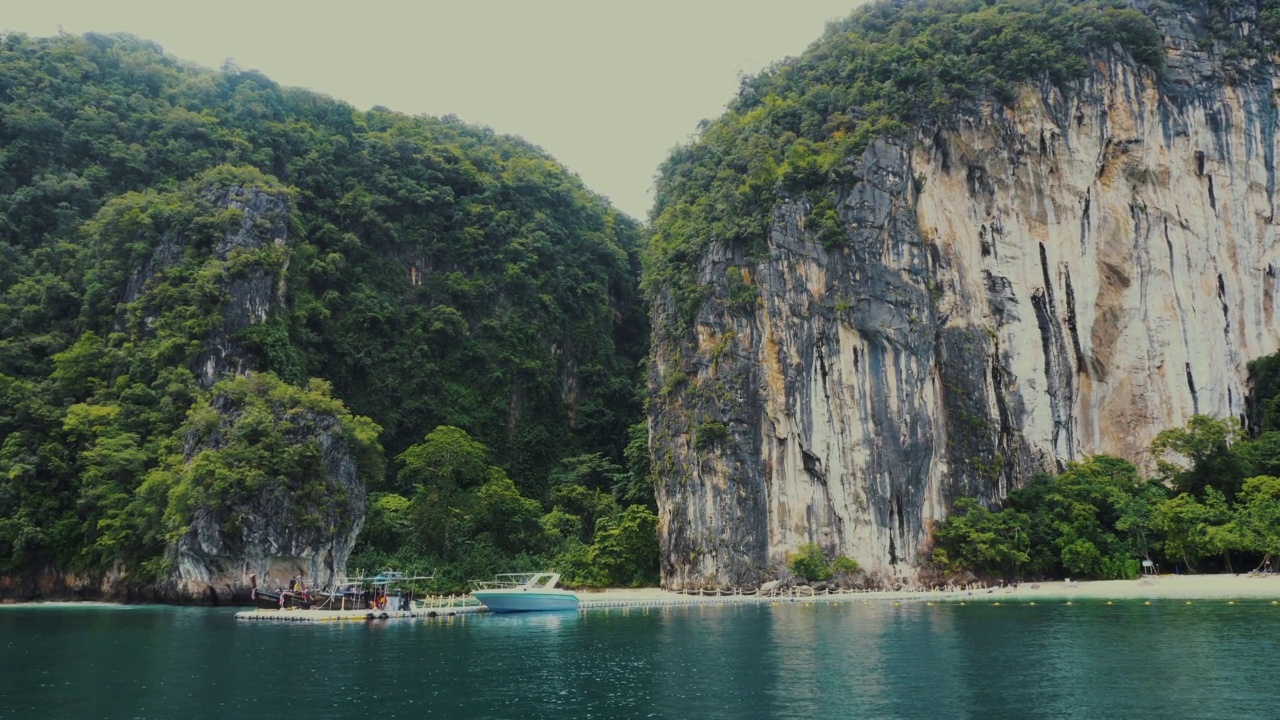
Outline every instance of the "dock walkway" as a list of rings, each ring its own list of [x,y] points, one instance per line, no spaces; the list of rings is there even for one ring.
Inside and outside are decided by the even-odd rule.
[[[450,605],[429,605],[417,607],[411,610],[370,609],[366,610],[318,610],[296,609],[258,609],[238,612],[235,616],[237,620],[259,620],[283,622],[331,622],[354,621],[363,622],[379,620],[444,617],[478,613],[484,608],[478,604],[459,604]]]
[[[391,610],[335,610],[263,609],[243,611],[236,614],[236,619],[299,622],[334,622],[446,617],[487,612],[483,606],[463,597],[432,598],[407,611]],[[730,593],[714,595],[664,593],[663,597],[653,597],[614,599],[586,599],[580,601],[578,611],[610,609],[697,607],[728,605],[831,602],[854,599],[855,593],[836,592],[811,594],[797,593],[764,594],[750,593]],[[865,598],[874,595],[869,593],[860,595]]]

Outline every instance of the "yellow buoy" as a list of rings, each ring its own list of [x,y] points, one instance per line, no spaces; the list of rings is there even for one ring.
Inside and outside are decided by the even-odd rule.
[[[1107,601],[1106,604],[1109,605],[1113,605],[1113,602],[1111,601]]]
[[[966,605],[966,602],[962,601],[958,604],[962,606]]]
[[[1235,603],[1235,601],[1228,601],[1229,606],[1230,605],[1234,605]]]
[[[1151,604],[1151,602],[1150,601],[1146,601],[1145,600],[1144,605],[1150,606]]]
[[[1193,603],[1190,601],[1186,601],[1185,605],[1190,605]]]
[[[1072,601],[1067,601],[1066,604],[1067,605],[1069,606],[1073,604]]]
[[[999,606],[1000,604],[999,602],[995,602],[994,601],[993,606]]]
[[[1033,601],[1032,600],[1029,604],[1029,605],[1034,606],[1037,604]]]

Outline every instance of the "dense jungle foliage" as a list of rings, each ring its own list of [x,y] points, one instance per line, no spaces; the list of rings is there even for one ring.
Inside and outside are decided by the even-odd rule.
[[[641,230],[536,147],[456,120],[405,116],[379,107],[366,111],[229,66],[217,72],[191,67],[132,37],[93,35],[44,39],[0,35],[0,573],[120,568],[146,579],[164,575],[165,555],[194,507],[272,483],[315,497],[316,449],[265,419],[311,414],[342,427],[372,494],[354,567],[440,568],[445,589],[493,572],[558,566],[573,584],[629,584],[656,581],[656,524],[639,386],[649,329],[638,285]],[[805,54],[745,80],[727,112],[661,167],[650,239],[644,243],[644,288],[650,297],[669,290],[687,321],[704,297],[693,273],[702,250],[715,240],[759,244],[779,200],[804,198],[825,243],[843,242],[832,189],[849,180],[850,159],[876,138],[903,136],[915,125],[941,122],[981,101],[1008,102],[1024,80],[1067,83],[1087,72],[1088,53],[1118,46],[1158,74],[1164,65],[1155,18],[1191,3],[1151,0],[1142,12],[1109,0],[911,0],[869,4],[830,28]],[[940,564],[1005,573],[1126,574],[1136,553],[1200,564],[1250,559],[1260,545],[1241,507],[1261,518],[1272,487],[1258,477],[1280,475],[1258,444],[1224,425],[1199,418],[1163,449],[1190,458],[1192,471],[1165,469],[1176,494],[1141,480],[1122,462],[1099,457],[1019,492],[997,513],[967,506],[940,534]],[[1211,0],[1199,9],[1235,71],[1248,71],[1247,59],[1280,47],[1280,0]],[[195,453],[190,445],[230,396],[252,411],[225,431],[227,444]],[[1141,525],[1129,516],[1166,507],[1170,518]],[[739,278],[731,301],[749,307],[753,291]],[[1198,472],[1204,462],[1233,468],[1229,477]],[[711,443],[722,429],[706,424],[693,441]],[[1257,19],[1257,33],[1239,35],[1241,14]],[[1206,455],[1196,455],[1205,435],[1225,438]],[[803,560],[804,573],[834,572],[829,565]],[[1072,524],[1097,507],[1097,527]],[[250,371],[247,387],[221,378]],[[1023,534],[1034,522],[1038,551]]]
[[[645,453],[638,451],[639,365],[647,345],[647,324],[637,288],[639,228],[535,146],[448,118],[411,117],[378,108],[365,112],[312,92],[278,86],[256,72],[192,67],[133,37],[92,35],[49,38],[0,36],[0,572],[122,567],[158,574],[161,548],[182,523],[179,487],[184,438],[213,399],[209,372],[261,370],[299,392],[323,395],[378,462],[362,463],[375,505],[362,553],[409,552],[451,563],[476,555],[475,572],[513,571],[516,557],[548,557],[564,549],[542,536],[524,545],[489,531],[477,512],[506,503],[587,548],[601,547],[593,571],[615,580],[610,564],[636,528],[653,530]],[[441,426],[456,427],[484,451],[484,481],[460,476],[455,494],[440,495],[441,480],[430,467],[409,471],[417,448]],[[395,533],[396,497],[420,514],[428,496],[454,503],[430,511],[462,518],[448,529]],[[252,482],[244,468],[227,462],[217,482]],[[651,559],[630,558],[633,578]]]
[[[647,474],[647,431],[639,425],[626,452],[632,472],[598,454],[567,458],[558,463],[548,478],[550,511],[545,504],[524,496],[503,469],[490,463],[490,450],[457,427],[441,426],[396,458],[397,482],[410,493],[378,492],[370,498],[364,546],[351,560],[350,566],[370,570],[390,565],[419,574],[438,574],[433,590],[467,592],[469,579],[486,578],[502,567],[556,567],[566,585],[605,587],[656,585],[658,572],[657,519],[653,511],[652,484]]]
[[[971,499],[958,500],[953,515],[936,529],[932,561],[941,571],[967,571],[1008,580],[1054,577],[1110,579],[1137,577],[1143,560],[1151,560],[1159,570],[1185,572],[1254,570],[1274,555],[1273,568],[1280,564],[1280,384],[1280,353],[1251,363],[1260,422],[1251,438],[1237,420],[1193,416],[1185,427],[1161,431],[1151,449],[1159,464],[1155,477],[1143,478],[1130,462],[1102,455],[1072,464],[1057,476],[1037,476],[1026,487],[1012,491],[999,509],[990,511]]]

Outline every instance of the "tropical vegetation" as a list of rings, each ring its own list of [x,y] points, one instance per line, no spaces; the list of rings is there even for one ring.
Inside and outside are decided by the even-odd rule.
[[[778,202],[801,200],[825,245],[843,243],[833,192],[851,179],[852,159],[877,138],[904,138],[916,127],[945,123],[985,102],[1010,103],[1025,80],[1065,86],[1088,72],[1089,53],[1123,52],[1155,74],[1165,66],[1156,19],[1183,4],[1152,1],[1143,12],[1111,0],[915,0],[869,4],[831,27],[807,52],[744,80],[728,111],[662,164],[649,231],[618,212],[535,145],[451,118],[410,117],[378,106],[367,111],[227,65],[216,72],[191,66],[134,37],[0,35],[0,574],[109,569],[146,580],[165,574],[171,548],[200,505],[231,504],[264,487],[297,497],[299,524],[326,522],[316,431],[343,438],[370,496],[353,566],[439,570],[445,589],[496,571],[558,567],[572,584],[637,584],[657,581],[656,519],[641,387],[649,332],[645,302],[669,292],[682,324],[664,320],[659,333],[683,331],[705,297],[696,271],[704,250],[717,241],[759,250]],[[1162,436],[1154,450],[1166,462],[1150,480],[1122,460],[1095,457],[1033,482],[993,510],[964,499],[938,532],[937,565],[1005,576],[1129,576],[1138,557],[1197,569],[1241,566],[1273,551],[1280,456],[1279,370],[1263,362],[1255,369],[1262,413],[1250,437],[1229,421],[1199,418]],[[1251,72],[1249,60],[1280,48],[1280,0],[1211,0],[1203,10],[1229,72]],[[857,564],[803,549],[792,564],[805,577],[854,572]],[[757,290],[732,268],[727,299],[736,308],[753,308]],[[710,421],[697,427],[690,442],[707,449],[726,441],[726,427]],[[1233,8],[1249,2],[1260,12],[1257,32],[1239,34]],[[675,370],[661,392],[672,392],[687,378]]]
[[[1069,465],[1061,474],[1037,476],[1025,487],[1013,490],[998,508],[989,509],[970,497],[956,501],[953,514],[935,529],[931,562],[944,573],[965,571],[1005,580],[1058,577],[1109,579],[1137,577],[1145,560],[1152,569],[1170,572],[1243,571],[1261,568],[1275,556],[1280,565],[1280,394],[1280,353],[1251,363],[1259,414],[1251,436],[1236,418],[1220,419],[1194,415],[1184,427],[1161,431],[1153,443],[1152,456],[1158,459],[1154,475],[1145,478],[1130,461],[1100,455]]]
[[[801,56],[787,59],[744,81],[723,116],[703,124],[694,142],[676,149],[660,168],[652,217],[653,234],[645,249],[645,287],[650,294],[665,290],[674,297],[681,327],[690,323],[705,294],[696,276],[697,260],[712,242],[741,243],[751,250],[761,249],[776,205],[782,200],[804,200],[810,221],[828,245],[839,245],[843,236],[834,213],[835,191],[852,180],[853,160],[876,138],[907,138],[917,127],[944,124],[977,108],[979,101],[1012,102],[1021,83],[1039,80],[1061,86],[1087,73],[1090,53],[1118,46],[1151,71],[1159,73],[1165,61],[1161,36],[1152,18],[1122,2],[1087,0],[1072,2],[1029,0],[921,0],[872,3],[835,24]]]
[[[640,420],[640,365],[648,328],[637,288],[639,227],[534,145],[450,118],[409,117],[380,107],[367,111],[227,65],[215,72],[184,64],[145,40],[95,34],[37,39],[15,34],[0,37],[0,573],[116,569],[140,578],[164,572],[164,548],[189,518],[193,498],[211,499],[263,483],[263,472],[302,493],[317,470],[307,444],[282,446],[269,418],[289,416],[285,405],[323,405],[350,436],[373,501],[358,557],[370,562],[406,548],[463,574],[523,569],[563,554],[581,582],[654,582],[655,544],[634,537],[655,527]],[[230,402],[214,374],[252,371],[274,405],[236,442],[194,458],[191,438]],[[428,460],[453,445],[469,463]]]

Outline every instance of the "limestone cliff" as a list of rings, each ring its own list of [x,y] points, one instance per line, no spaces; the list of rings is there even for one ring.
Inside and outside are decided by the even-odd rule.
[[[285,587],[293,577],[315,588],[333,587],[337,579],[346,576],[346,564],[364,520],[366,493],[354,456],[355,452],[339,419],[331,414],[272,403],[266,415],[280,430],[284,447],[315,447],[310,470],[290,479],[271,472],[255,479],[252,474],[233,491],[219,492],[203,482],[197,492],[190,526],[169,553],[172,571],[157,593],[163,599],[224,604],[249,597],[253,579],[263,587]],[[255,421],[255,409],[228,393],[216,393],[211,405],[218,418],[217,426],[189,431],[183,453],[188,463],[194,462],[202,452],[218,452],[228,447],[230,437],[243,436]]]
[[[171,572],[155,591],[164,600],[224,603],[248,598],[252,576],[264,586],[284,586],[295,576],[314,587],[327,587],[346,572],[346,563],[363,522],[366,490],[341,421],[331,414],[273,403],[256,422],[269,422],[290,449],[315,447],[313,462],[296,478],[283,477],[273,468],[250,466],[233,495],[217,494],[196,479],[190,526],[167,552]],[[182,455],[189,466],[204,452],[225,450],[231,436],[244,439],[245,402],[214,385],[223,378],[242,376],[260,367],[260,358],[242,341],[245,331],[284,310],[284,278],[287,269],[290,203],[283,192],[246,185],[203,188],[199,197],[221,217],[230,218],[222,232],[212,240],[207,264],[220,266],[218,289],[221,304],[194,365],[202,386],[216,388],[209,405],[218,424],[187,431]],[[150,265],[162,266],[164,256],[175,254],[161,246]],[[254,481],[255,471],[265,476]]]
[[[238,338],[246,328],[266,322],[272,309],[283,310],[288,256],[282,252],[271,259],[276,262],[256,262],[228,275],[221,288],[224,298],[221,321],[217,323],[204,342],[205,348],[197,364],[198,374],[206,388],[228,373],[241,374],[256,367],[257,363]],[[252,253],[265,247],[284,248],[289,236],[289,202],[280,194],[234,185],[228,188],[205,190],[203,199],[220,209],[235,211],[240,218],[219,239],[213,249],[214,261],[227,262],[237,253]]]
[[[1153,435],[1198,413],[1234,417],[1244,412],[1247,361],[1277,348],[1275,184],[1277,74],[1273,62],[1223,63],[1226,42],[1209,38],[1198,15],[1185,13],[1160,21],[1168,56],[1162,73],[1140,66],[1120,46],[1094,54],[1088,76],[1059,88],[1046,82],[1024,85],[1009,104],[989,102],[947,122],[919,127],[904,140],[880,139],[852,160],[854,181],[834,188],[840,241],[822,237],[810,202],[784,199],[774,208],[763,253],[733,242],[715,241],[697,262],[698,281],[708,290],[690,331],[681,329],[671,288],[657,293],[649,416],[659,495],[664,583],[671,587],[757,582],[800,545],[811,541],[885,573],[912,575],[929,544],[930,528],[960,495],[993,502],[1032,474],[1098,452],[1145,462]],[[1248,13],[1232,22],[1238,36],[1257,28]]]

